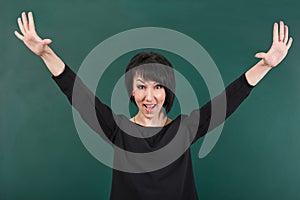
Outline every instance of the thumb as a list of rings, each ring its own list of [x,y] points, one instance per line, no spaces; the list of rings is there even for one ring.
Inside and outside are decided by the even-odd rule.
[[[48,45],[52,43],[52,40],[50,39],[46,39],[42,40],[42,42],[44,45]]]
[[[255,55],[256,58],[265,58],[266,54],[267,53],[261,52],[257,53]]]

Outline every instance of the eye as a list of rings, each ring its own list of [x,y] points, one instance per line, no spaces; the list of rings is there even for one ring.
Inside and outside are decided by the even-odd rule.
[[[156,84],[155,89],[162,89],[164,87],[161,85],[157,85]]]
[[[137,89],[141,90],[145,88],[145,86],[143,85],[137,85]]]

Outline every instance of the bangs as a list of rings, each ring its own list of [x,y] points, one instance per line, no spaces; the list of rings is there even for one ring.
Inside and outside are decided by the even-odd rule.
[[[170,67],[169,66],[157,63],[147,63],[149,64],[144,64],[136,67],[134,71],[135,71],[135,76],[139,76],[140,77],[146,81],[153,81],[158,83],[167,89],[168,89],[174,92],[175,86],[175,80],[171,77],[174,77],[170,75],[173,73],[173,69]]]

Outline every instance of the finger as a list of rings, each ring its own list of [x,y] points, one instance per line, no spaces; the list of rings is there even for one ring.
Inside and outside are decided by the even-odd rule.
[[[288,50],[291,46],[293,41],[293,38],[291,36],[287,44],[287,48]]]
[[[283,41],[284,37],[284,25],[283,21],[280,21],[280,28],[279,41]]]
[[[266,54],[267,53],[261,52],[260,53],[256,53],[255,56],[257,58],[265,58]]]
[[[24,29],[26,32],[27,32],[29,28],[28,29],[28,24],[27,17],[25,12],[22,13],[22,18]]]
[[[16,31],[14,31],[15,36],[19,39],[23,41],[24,36],[23,36],[19,33]]]
[[[24,35],[26,32],[24,29],[22,21],[20,17],[19,17],[17,21],[18,23],[19,28],[22,34]]]
[[[286,24],[285,26],[284,29],[285,27],[284,32],[284,43],[286,44],[288,40],[288,27]]]
[[[273,40],[274,42],[278,42],[278,24],[276,23],[274,23],[273,30]]]
[[[30,12],[28,13],[29,25],[29,29],[34,30],[35,28],[35,26],[32,12]]]
[[[42,40],[42,42],[44,45],[48,45],[52,43],[52,40],[50,39],[46,39]]]

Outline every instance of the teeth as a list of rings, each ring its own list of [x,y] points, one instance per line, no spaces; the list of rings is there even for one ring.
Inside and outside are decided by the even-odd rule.
[[[155,104],[149,105],[144,104],[146,108],[154,108]]]

